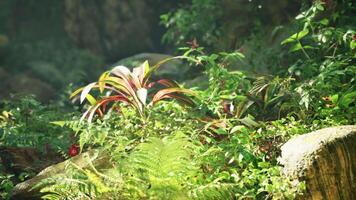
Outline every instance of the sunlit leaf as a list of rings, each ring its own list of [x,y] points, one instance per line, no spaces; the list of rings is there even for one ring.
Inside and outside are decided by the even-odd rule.
[[[289,52],[294,52],[302,49],[302,45],[299,43],[297,43],[293,45],[289,50]]]
[[[301,39],[306,36],[309,32],[309,30],[307,29],[305,29],[299,32],[294,34],[280,43],[283,44],[281,45],[289,43],[294,42]]]
[[[84,103],[83,102],[86,98],[87,95],[96,84],[95,82],[90,84],[89,84],[85,87],[84,88],[81,94],[80,99],[80,103]]]
[[[86,98],[91,105],[95,105],[96,104],[96,100],[92,95],[88,94],[87,93]]]
[[[192,90],[181,88],[165,88],[167,89],[163,89],[159,91],[154,95],[153,100],[152,99],[153,104],[155,103],[166,96],[167,94],[176,93],[182,93],[191,95],[195,95],[195,94]]]
[[[142,88],[138,90],[137,91],[137,95],[142,104],[144,105],[146,104],[147,94],[147,89],[143,88]]]
[[[111,73],[117,76],[128,76],[132,73],[131,72],[126,66],[119,65],[121,66],[118,66],[114,67],[111,71]]]
[[[99,90],[101,93],[103,92],[105,87],[105,83],[104,81],[110,74],[110,72],[104,72],[99,78],[98,82]]]

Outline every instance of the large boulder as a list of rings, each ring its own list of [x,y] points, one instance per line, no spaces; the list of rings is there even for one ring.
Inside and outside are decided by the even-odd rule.
[[[19,74],[4,80],[0,86],[0,91],[2,91],[5,93],[0,93],[0,98],[8,98],[10,93],[14,93],[24,95],[29,95],[33,94],[34,95],[40,100],[43,102],[47,102],[52,99],[55,95],[55,90],[52,86],[28,73],[22,73],[24,74]]]
[[[0,164],[6,172],[18,175],[23,172],[30,172],[37,173],[49,166],[59,162],[63,161],[63,157],[59,154],[48,148],[45,153],[43,153],[34,148],[26,147],[14,147],[0,146]]]
[[[77,166],[81,168],[87,168],[91,166],[92,163],[94,167],[103,168],[110,166],[109,160],[105,153],[99,150],[91,150],[93,151],[86,152],[78,155],[70,159],[65,161],[48,167],[43,170],[34,177],[33,178],[23,182],[16,185],[12,191],[10,199],[15,200],[25,199],[28,200],[40,199],[41,194],[38,187],[37,189],[32,188],[43,180],[52,176],[60,174],[64,174],[66,172],[66,168],[68,164],[73,163]]]
[[[73,41],[81,47],[88,49],[97,54],[102,55],[110,60],[128,56],[138,52],[153,50],[160,45],[160,38],[163,32],[159,26],[159,15],[168,11],[170,5],[175,5],[174,1],[154,0],[156,1],[128,0],[103,0],[99,1],[95,0],[66,0],[65,5],[64,26],[65,30]]]
[[[49,101],[54,95],[55,91],[50,85],[43,81],[35,77],[31,73],[25,72],[20,74],[14,75],[10,73],[4,68],[0,67],[0,78],[1,82],[0,87],[0,99],[5,99],[10,97],[11,93],[16,94],[28,95],[33,94],[39,99],[45,102]]]
[[[168,78],[174,80],[183,80],[187,77],[187,73],[189,70],[189,65],[182,62],[182,60],[174,59],[173,59],[161,65],[159,69],[154,73],[154,78]],[[122,65],[126,66],[132,69],[133,68],[138,66],[147,60],[149,62],[150,66],[152,66],[158,63],[163,60],[168,59],[173,57],[170,55],[155,53],[140,53],[123,59],[115,63],[113,66]]]
[[[279,161],[284,167],[284,174],[293,179],[300,181],[305,181],[306,185],[306,192],[298,199],[309,200],[347,200],[356,199],[356,125],[351,125],[347,126],[333,127],[323,129],[303,135],[298,136],[290,140],[282,146]]]

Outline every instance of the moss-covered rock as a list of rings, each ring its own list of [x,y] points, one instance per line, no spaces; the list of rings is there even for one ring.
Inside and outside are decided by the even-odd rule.
[[[81,168],[88,168],[91,162],[95,167],[104,167],[109,165],[109,160],[105,154],[98,150],[91,150],[93,151],[83,153],[70,159],[65,161],[48,167],[43,170],[34,177],[33,178],[23,182],[16,185],[12,191],[11,195],[11,199],[15,200],[24,199],[28,200],[29,199],[40,199],[41,194],[38,188],[34,189],[34,185],[35,186],[43,180],[52,176],[65,173],[66,168],[70,162]],[[96,159],[92,159],[94,156]],[[87,160],[90,159],[90,162]]]

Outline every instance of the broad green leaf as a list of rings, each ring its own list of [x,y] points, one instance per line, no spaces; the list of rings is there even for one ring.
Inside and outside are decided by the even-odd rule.
[[[258,166],[261,168],[269,168],[270,167],[270,163],[268,162],[258,162]]]
[[[247,99],[239,103],[237,107],[235,116],[238,118],[239,118],[247,111],[249,107],[253,105],[255,102]]]
[[[62,127],[64,127],[64,126],[66,123],[66,121],[54,121],[49,123]]]
[[[238,126],[233,127],[230,131],[230,134],[232,134],[238,131],[242,131],[240,130],[245,129],[245,126],[240,125]]]
[[[95,105],[97,101],[92,95],[88,94],[87,93],[86,98],[91,105]]]
[[[346,94],[341,98],[339,103],[342,107],[347,108],[348,108],[351,103],[355,101],[356,97],[356,91],[352,92]]]
[[[339,96],[340,95],[336,94],[332,96],[331,97],[332,103],[335,104],[336,104],[339,98]]]
[[[239,120],[239,121],[249,127],[257,127],[259,126],[259,122],[258,124],[251,116],[248,116],[244,117],[245,118]]]
[[[309,45],[306,45],[302,47],[305,49],[314,49],[316,48]]]
[[[289,50],[289,52],[294,52],[302,49],[302,45],[299,43],[297,43],[293,45]]]
[[[328,25],[329,24],[329,20],[325,18],[323,19],[319,22],[323,25]]]
[[[350,43],[350,49],[354,50],[356,47],[356,43],[353,39]]]
[[[321,11],[324,11],[324,7],[321,3],[317,3],[316,6],[317,9]]]
[[[280,43],[283,45],[289,43],[294,42],[301,39],[306,36],[309,32],[309,30],[307,29],[305,29],[301,31],[295,34],[294,34]]]

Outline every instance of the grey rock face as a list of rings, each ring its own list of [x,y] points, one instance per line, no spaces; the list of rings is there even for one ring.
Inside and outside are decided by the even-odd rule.
[[[333,127],[323,129],[303,135],[298,136],[290,140],[282,146],[281,150],[282,154],[278,161],[284,166],[284,174],[296,180],[305,181],[307,189],[306,193],[299,199],[304,199],[317,200],[321,199],[330,200],[347,200],[356,199],[356,125]]]

